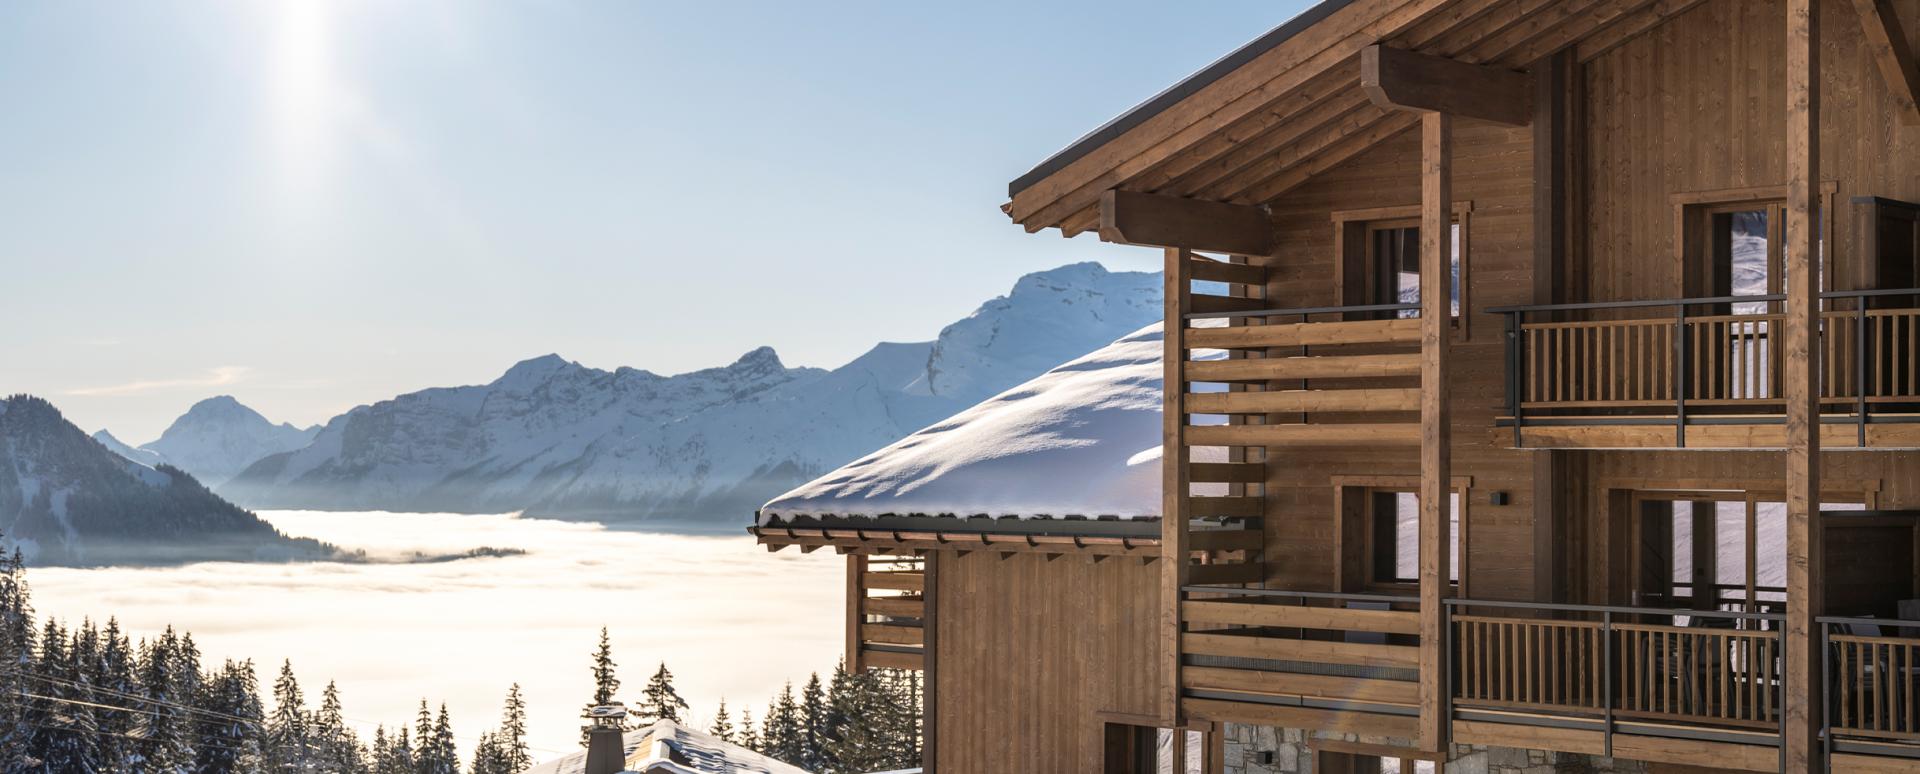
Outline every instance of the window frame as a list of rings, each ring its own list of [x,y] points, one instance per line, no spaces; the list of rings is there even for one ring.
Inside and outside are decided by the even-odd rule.
[[[1330,216],[1334,229],[1335,283],[1337,303],[1344,306],[1369,304],[1368,296],[1372,289],[1371,269],[1373,254],[1372,232],[1380,229],[1418,226],[1421,215],[1419,204],[1412,205],[1335,211]],[[1452,318],[1456,341],[1470,341],[1472,312],[1471,295],[1471,243],[1473,202],[1468,199],[1453,202],[1451,209],[1452,222],[1458,226],[1459,313]]]
[[[1415,475],[1364,476],[1338,475],[1333,477],[1337,523],[1335,534],[1335,589],[1341,593],[1396,592],[1417,588],[1417,583],[1375,581],[1374,568],[1375,541],[1373,536],[1374,516],[1372,505],[1375,495],[1390,492],[1418,492],[1421,476]],[[1470,598],[1471,556],[1469,551],[1471,524],[1473,481],[1471,476],[1454,476],[1449,490],[1459,498],[1458,527],[1453,537],[1457,556],[1456,578],[1448,584],[1459,598]]]

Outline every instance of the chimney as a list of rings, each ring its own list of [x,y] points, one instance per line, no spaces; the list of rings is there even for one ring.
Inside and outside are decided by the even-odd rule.
[[[584,715],[590,723],[588,745],[584,774],[618,774],[625,770],[624,731],[624,719],[626,715],[623,704],[617,702],[594,707]]]

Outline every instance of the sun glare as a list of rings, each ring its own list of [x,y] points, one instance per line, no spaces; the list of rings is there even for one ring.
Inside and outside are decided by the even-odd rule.
[[[292,179],[300,183],[308,182],[325,163],[333,86],[330,57],[331,20],[327,0],[285,0],[276,4],[278,14],[274,36],[274,70],[270,85],[280,159]]]

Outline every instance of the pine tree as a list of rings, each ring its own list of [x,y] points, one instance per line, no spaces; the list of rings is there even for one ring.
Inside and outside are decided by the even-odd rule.
[[[456,745],[447,708],[444,703],[440,707],[438,715],[431,725],[430,733],[422,735],[419,751],[416,756],[416,763],[421,774],[459,774],[460,767]]]
[[[673,675],[662,662],[656,672],[652,675],[643,691],[643,699],[636,712],[640,725],[650,724],[664,719],[680,722],[682,711],[689,709],[687,702],[678,694],[673,685]]]
[[[275,682],[273,691],[274,709],[267,722],[266,731],[266,746],[267,764],[270,770],[287,774],[300,774],[314,770],[314,736],[309,724],[310,716],[304,705],[304,698],[288,659]]]
[[[26,691],[26,676],[34,666],[35,648],[35,630],[29,592],[21,553],[16,549],[9,555],[0,557],[0,695],[16,696]],[[21,771],[29,768],[28,750],[33,733],[27,704],[16,701],[0,702],[0,771]]]
[[[203,682],[193,717],[195,755],[192,770],[197,774],[237,774],[260,771],[265,767],[266,757],[262,748],[264,719],[258,692],[258,686],[252,663],[228,660],[221,669]]]
[[[40,679],[29,684],[42,698],[30,699],[36,727],[29,746],[30,753],[46,771],[92,772],[99,769],[96,743],[98,736],[93,695],[81,681],[74,648],[80,638],[69,638],[66,628],[50,618],[41,633]]]
[[[112,699],[101,703],[119,706],[139,703],[131,700],[140,690],[135,674],[135,655],[130,642],[114,618],[110,618],[101,636],[97,684],[101,694]],[[100,732],[100,762],[107,771],[127,771],[135,765],[134,733],[139,728],[140,714],[131,710],[99,710],[98,725]]]
[[[314,743],[316,771],[328,774],[359,774],[364,768],[364,751],[355,732],[346,724],[342,702],[336,684],[330,681],[324,691],[322,705],[312,718],[312,732]]]
[[[510,688],[503,711],[501,726],[494,738],[506,772],[517,774],[532,766],[533,762],[527,741],[527,723],[526,706],[519,687],[516,682]]]
[[[583,715],[589,712],[596,707],[614,703],[621,684],[616,675],[616,664],[612,657],[608,631],[604,626],[600,633],[599,646],[592,655],[592,665],[591,670],[595,685],[593,697],[583,710]],[[580,743],[583,747],[587,745],[592,726],[588,724],[581,727]],[[633,727],[627,719],[623,719],[620,726],[625,730]]]
[[[417,774],[413,751],[405,725],[401,725],[392,735],[388,735],[384,726],[376,727],[376,751],[372,765],[372,774]]]
[[[757,752],[764,753],[764,746],[758,728],[752,717],[751,707],[744,707],[741,712],[740,731],[737,743],[747,749]]]
[[[829,717],[822,683],[817,673],[811,674],[801,693],[800,711],[802,748],[802,757],[798,765],[809,770],[827,770],[830,766],[824,755],[829,726]]]
[[[513,770],[508,768],[496,735],[489,733],[483,733],[475,746],[471,765],[469,770],[470,774],[518,774]]]
[[[790,683],[787,683],[768,711],[763,724],[762,739],[763,754],[796,765],[801,765],[806,755],[805,732],[799,707],[795,700]]]
[[[709,732],[720,740],[731,743],[736,741],[736,734],[723,696],[719,702],[717,711]]]

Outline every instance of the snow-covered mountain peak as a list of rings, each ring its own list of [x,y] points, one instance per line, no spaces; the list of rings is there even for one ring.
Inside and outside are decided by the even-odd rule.
[[[286,423],[276,424],[231,396],[224,395],[204,399],[194,404],[165,430],[159,439],[143,445],[136,451],[157,455],[158,460],[117,450],[121,455],[146,464],[166,463],[182,468],[210,486],[219,484],[256,460],[268,455],[305,446],[320,431],[318,426],[301,429]]]
[[[772,347],[754,348],[726,365],[667,376],[631,368],[605,372],[550,355],[520,362],[492,384],[424,390],[363,406],[332,420],[311,445],[260,459],[219,490],[236,501],[253,507],[530,513],[616,520],[659,519],[706,521],[738,519],[777,493],[1160,319],[1160,280],[1157,273],[1113,272],[1088,262],[1028,275],[930,342],[882,343],[837,370],[786,366]]]

